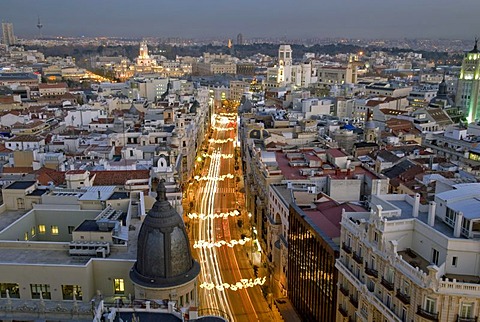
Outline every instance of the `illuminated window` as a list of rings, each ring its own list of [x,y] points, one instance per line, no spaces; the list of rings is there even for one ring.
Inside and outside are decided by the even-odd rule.
[[[31,228],[31,235],[33,238],[36,234],[36,227],[35,226]]]
[[[46,229],[45,225],[39,225],[38,228],[40,234],[45,234],[46,230]]]
[[[115,294],[124,294],[124,280],[122,279],[114,279],[114,290]]]
[[[19,292],[19,285],[15,283],[0,283],[0,295],[2,298],[6,298],[7,296],[7,291],[10,298],[18,298],[20,297]]]
[[[62,289],[63,299],[66,300],[73,300],[73,296],[75,295],[75,299],[78,300],[82,300],[82,291],[81,286],[77,285],[62,285]]]
[[[24,240],[27,241],[28,241],[28,232],[25,232],[24,235]]]
[[[51,228],[51,234],[54,235],[58,235],[59,231],[58,226],[54,225],[52,225]]]

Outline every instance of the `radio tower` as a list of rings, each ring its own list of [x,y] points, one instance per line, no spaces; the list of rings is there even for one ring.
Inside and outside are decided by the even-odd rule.
[[[36,25],[39,31],[39,39],[43,38],[42,37],[42,33],[41,30],[43,27],[43,25],[40,20],[40,18],[38,15],[38,20],[37,25]]]

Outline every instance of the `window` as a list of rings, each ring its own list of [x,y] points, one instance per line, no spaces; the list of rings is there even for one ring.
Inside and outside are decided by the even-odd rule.
[[[73,296],[75,295],[75,299],[78,300],[82,300],[82,293],[81,286],[77,285],[62,285],[62,288],[63,300],[73,300]]]
[[[50,286],[49,284],[30,284],[31,288],[31,291],[32,299],[40,299],[40,297],[41,295],[43,299],[51,299]]]
[[[51,228],[51,234],[54,235],[58,235],[59,233],[59,231],[58,226],[54,225],[52,225]]]
[[[455,256],[453,257],[452,258],[452,266],[455,267],[457,266],[457,257]]]
[[[375,285],[374,281],[370,280],[372,279],[367,279],[367,288],[370,292],[374,292],[375,290]]]
[[[466,302],[468,303],[463,303],[461,304],[460,315],[461,318],[473,318],[473,309],[474,303],[472,302]]]
[[[25,232],[24,235],[24,240],[27,241],[28,241],[29,237],[28,239],[28,232]]]
[[[31,229],[31,235],[33,238],[36,234],[36,228],[34,225]]]
[[[1,298],[6,298],[7,296],[7,291],[10,298],[20,298],[19,291],[19,285],[15,283],[0,283],[0,294]]]
[[[124,280],[122,279],[114,279],[114,293],[117,294],[124,294],[125,291],[124,286]]]
[[[401,317],[401,321],[403,322],[407,322],[408,317],[407,312],[408,312],[406,308],[407,307],[402,307]]]
[[[68,226],[68,233],[71,234],[72,234],[75,228],[75,226]]]
[[[394,283],[394,269],[390,267],[388,267],[386,273],[385,279],[389,282],[392,283]]]
[[[403,294],[407,295],[408,297],[410,293],[410,285],[408,281],[404,280],[403,283]]]
[[[456,212],[449,208],[447,208],[445,219],[445,221],[449,226],[454,227],[455,223],[455,220]]]
[[[385,305],[389,308],[391,308],[391,306],[392,300],[390,295],[388,294],[387,293],[385,301]]]
[[[375,256],[372,255],[371,257],[370,266],[372,269],[376,270],[376,260]]]
[[[45,234],[46,230],[46,229],[45,225],[39,225],[38,228],[38,230],[40,234]]]
[[[436,300],[428,297],[426,297],[425,302],[425,310],[428,312],[432,313],[436,313]]]
[[[439,251],[433,248],[432,249],[432,263],[438,266],[439,256]]]
[[[374,232],[374,242],[377,243],[378,243],[378,233],[376,232]]]

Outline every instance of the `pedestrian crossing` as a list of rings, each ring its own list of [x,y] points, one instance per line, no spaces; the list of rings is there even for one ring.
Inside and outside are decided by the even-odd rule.
[[[232,187],[228,188],[217,188],[216,192],[219,194],[234,193],[236,193],[236,189]],[[200,187],[200,193],[204,193],[206,192],[205,187]]]
[[[223,194],[230,193],[236,193],[235,188],[217,188],[217,193]]]

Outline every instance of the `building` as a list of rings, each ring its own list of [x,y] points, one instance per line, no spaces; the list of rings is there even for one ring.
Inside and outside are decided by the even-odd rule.
[[[0,275],[0,319],[4,321],[15,320],[29,321],[37,319],[61,321],[103,321],[107,314],[116,322],[120,315],[123,320],[134,312],[144,314],[168,314],[176,317],[165,321],[181,321],[186,313],[192,321],[198,317],[197,307],[196,278],[200,269],[199,264],[192,259],[188,240],[182,219],[167,200],[167,190],[162,181],[157,187],[157,200],[146,214],[144,193],[139,191],[131,192],[121,191],[113,187],[90,187],[79,189],[56,189],[49,191],[38,187],[35,181],[15,181],[3,190],[6,206],[2,206],[0,222]]]
[[[340,256],[336,264],[338,271],[338,305],[337,321],[347,321],[354,319],[364,321],[476,321],[479,314],[480,282],[480,271],[478,251],[480,244],[477,238],[480,234],[478,209],[480,205],[477,197],[480,190],[480,184],[476,183],[454,185],[448,190],[436,194],[433,201],[421,205],[419,193],[413,196],[403,194],[393,195],[373,195],[370,201],[371,211],[362,213],[345,212],[342,217],[341,247]]]
[[[478,40],[476,38],[474,48],[465,55],[463,60],[458,83],[456,98],[456,106],[463,110],[467,118],[468,122],[472,122],[480,118],[480,52],[478,48]]]
[[[139,55],[136,59],[134,69],[135,69],[135,73],[139,74],[144,73],[150,73],[154,72],[158,70],[157,61],[149,55],[148,46],[146,41],[141,41],[139,51]]]
[[[297,205],[291,205],[289,216],[288,247],[288,273],[287,277],[288,291],[288,297],[303,321],[334,321],[336,313],[337,271],[335,269],[335,259],[338,255],[339,248],[325,232],[308,216]]]
[[[3,22],[2,23],[3,43],[4,44],[7,46],[12,46],[16,44],[16,39],[13,30],[13,23]]]
[[[244,40],[242,32],[241,34],[240,32],[237,36],[237,40],[236,44],[239,45],[244,45]]]
[[[342,67],[324,66],[318,66],[317,69],[318,81],[319,85],[324,86],[328,86],[346,84],[355,84],[357,81],[357,71],[356,67],[351,63],[353,62],[349,62],[346,66]]]
[[[181,307],[188,305],[197,306],[198,301],[197,292],[197,278],[200,272],[200,264],[192,258],[189,241],[183,219],[175,210],[167,199],[165,185],[163,180],[158,184],[156,201],[151,210],[147,213],[140,230],[137,243],[137,260],[130,272],[130,277],[134,285],[135,297],[141,299],[160,300],[164,299],[178,301]]]
[[[66,94],[68,91],[68,87],[66,83],[56,83],[54,84],[39,84],[38,87],[40,96],[54,96]]]
[[[229,92],[229,99],[234,101],[238,103],[241,101],[243,95],[249,91],[250,87],[250,83],[249,83],[245,81],[236,80],[234,81],[230,81],[229,86],[230,91]]]

